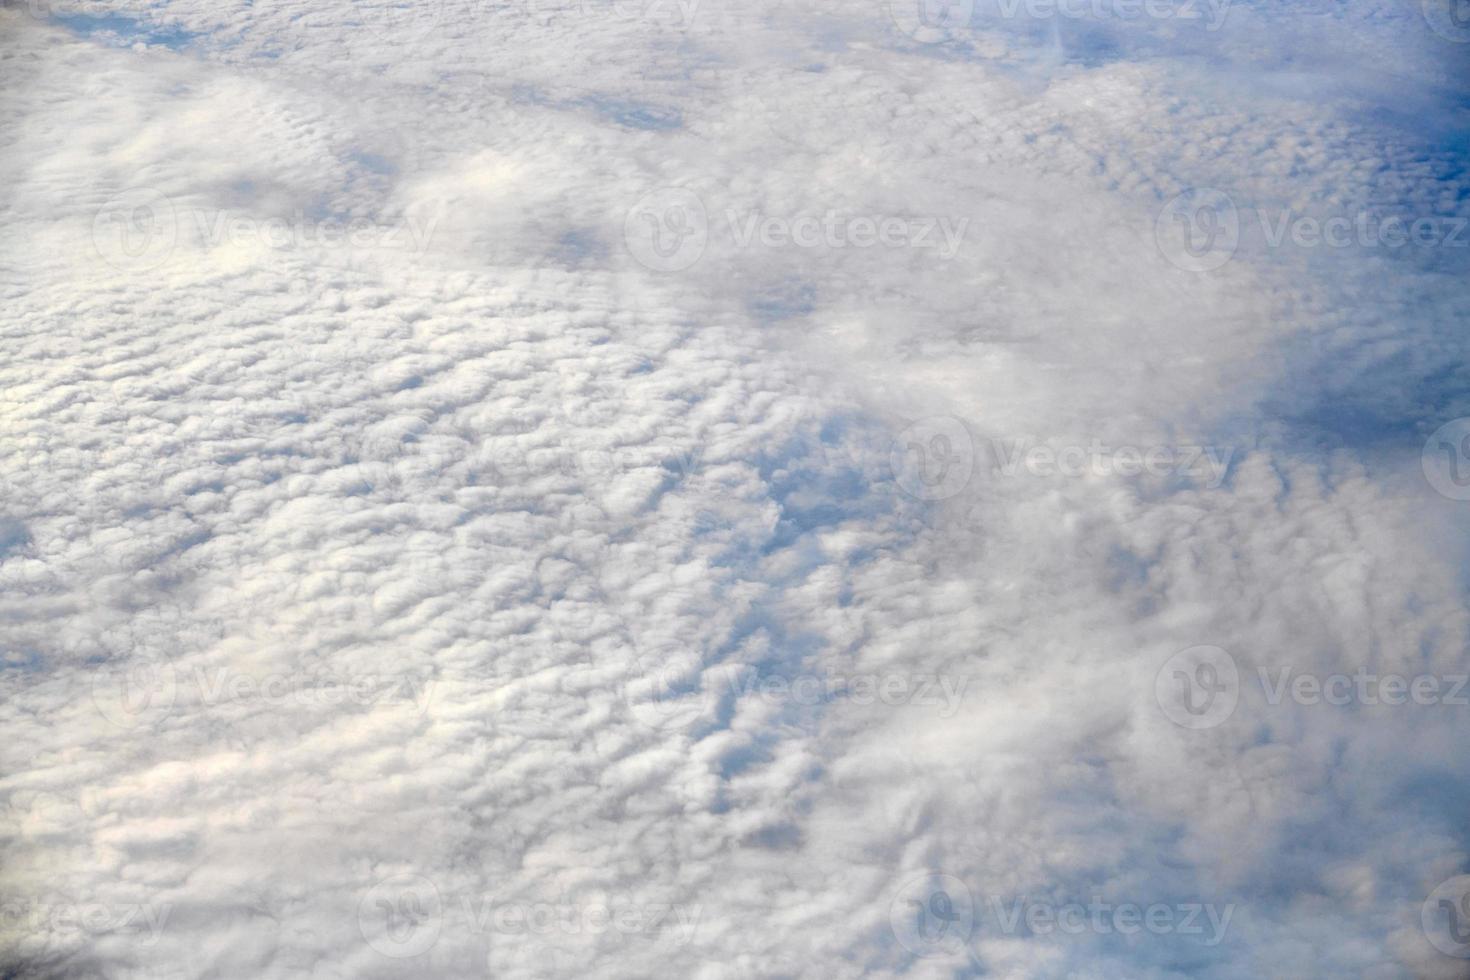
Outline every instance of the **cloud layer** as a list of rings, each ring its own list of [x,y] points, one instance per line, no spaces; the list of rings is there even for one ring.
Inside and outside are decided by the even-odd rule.
[[[19,976],[1198,977],[1464,975],[1451,910],[1467,892],[1467,757],[1464,451],[1448,422],[1466,416],[1464,38],[1436,5],[955,4],[944,15],[895,3],[258,3],[179,3],[5,7],[0,53],[14,80],[0,105],[5,311],[0,321],[0,650],[4,655],[0,972]]]

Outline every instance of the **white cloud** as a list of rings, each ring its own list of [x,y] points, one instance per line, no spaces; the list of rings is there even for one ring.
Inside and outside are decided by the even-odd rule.
[[[931,44],[905,34],[883,5],[576,4],[212,5],[183,0],[157,8],[7,8],[4,55],[18,78],[0,110],[8,242],[0,407],[0,649],[5,659],[0,962],[17,975],[608,976],[1057,976],[1454,975],[1460,963],[1421,922],[1425,898],[1466,870],[1464,708],[1275,698],[1263,677],[1465,674],[1464,513],[1422,476],[1424,438],[1464,413],[1463,253],[1451,248],[1310,247],[1272,242],[1256,215],[1465,217],[1454,43],[1398,5],[1227,7],[1213,29],[1165,18],[1002,16],[986,7]],[[1207,273],[1181,268],[1156,234],[1165,202],[1198,188],[1221,189],[1246,224],[1231,254]],[[1229,713],[1193,728],[1171,722],[1171,656],[1217,646],[1237,670]],[[1168,926],[1125,935],[1110,912],[1076,929],[1005,925],[1026,904],[1053,918],[1101,904],[1157,910]],[[656,221],[703,213],[702,240],[670,264],[635,240],[642,206]],[[1007,466],[997,448],[1022,444],[1107,462],[1080,470]],[[803,245],[793,231],[814,217],[843,234]],[[933,904],[936,881],[962,884],[970,906]],[[907,229],[901,242],[858,243],[865,224]],[[955,233],[944,250],[913,245],[924,223]],[[1221,677],[1185,672],[1205,698]],[[1170,465],[1129,469],[1157,447]]]

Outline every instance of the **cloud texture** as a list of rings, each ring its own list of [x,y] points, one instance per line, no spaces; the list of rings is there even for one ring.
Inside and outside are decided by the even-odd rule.
[[[4,315],[0,315],[1,974],[28,977],[1463,977],[1469,946],[1442,935],[1437,896],[1470,870],[1470,709],[1450,690],[1469,669],[1463,448],[1438,428],[1467,414],[1465,45],[1450,11],[1429,4],[1076,4],[728,3],[711,0],[168,3],[0,8]],[[1390,676],[1435,682],[1393,704]]]

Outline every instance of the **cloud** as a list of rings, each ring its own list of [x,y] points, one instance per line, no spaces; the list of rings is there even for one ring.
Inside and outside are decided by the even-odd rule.
[[[145,10],[6,8],[5,57],[25,78],[0,111],[9,242],[0,391],[0,649],[4,656],[0,963],[16,975],[625,976],[1456,976],[1461,951],[1434,918],[1466,869],[1464,717],[1452,688],[1467,671],[1463,512],[1423,474],[1458,462],[1425,440],[1464,412],[1463,253],[1447,237],[1465,216],[1455,42],[1407,7],[1221,7],[1202,23],[1088,7],[1079,17],[981,5],[932,39],[880,4],[738,8],[723,4],[212,5],[183,1]],[[1439,238],[1393,246],[1372,228],[1432,218]],[[1354,230],[1344,246],[1315,235],[1337,218]]]

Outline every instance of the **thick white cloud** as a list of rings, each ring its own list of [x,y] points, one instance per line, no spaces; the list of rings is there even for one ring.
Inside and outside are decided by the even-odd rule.
[[[1467,409],[1460,222],[1465,221],[1462,50],[1409,4],[1198,6],[1200,20],[1118,14],[1124,3],[1086,4],[1083,16],[1029,16],[1036,3],[976,5],[974,17],[917,40],[899,6],[696,3],[180,3],[5,8],[5,308],[0,379],[0,649],[4,654],[0,962],[16,976],[1458,976],[1464,967],[1421,922],[1426,897],[1466,869],[1467,706],[1280,697],[1298,675],[1453,678],[1466,672],[1465,504],[1433,491],[1420,469],[1426,436]],[[1212,190],[1228,198],[1234,250],[1183,248],[1167,202]],[[1199,716],[1172,698],[1177,676],[1217,684],[1227,664],[1236,677]],[[1375,230],[1341,248],[1291,236],[1361,213]],[[1431,220],[1432,243],[1386,244],[1388,218]]]

